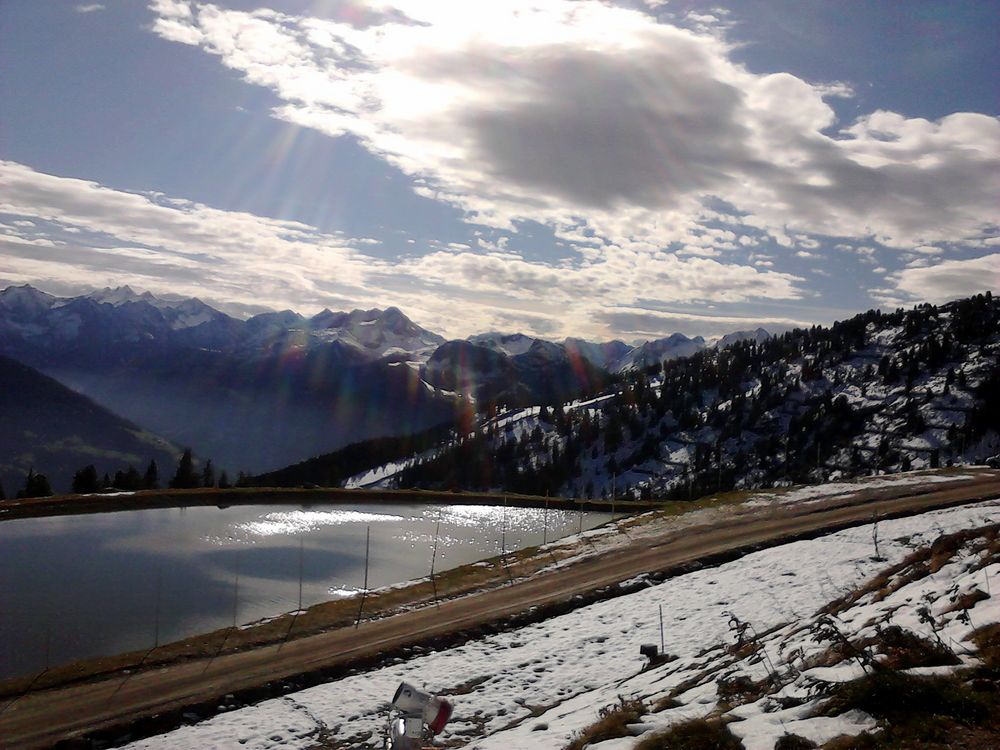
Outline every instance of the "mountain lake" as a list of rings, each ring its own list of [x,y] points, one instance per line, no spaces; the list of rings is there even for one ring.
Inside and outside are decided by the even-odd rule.
[[[368,590],[428,576],[438,524],[437,572],[500,554],[502,545],[512,551],[600,525],[611,518],[607,513],[465,505],[376,505],[190,507],[12,520],[0,525],[0,679],[30,673],[73,660],[142,649],[232,625],[250,623],[298,609],[301,577],[303,607],[360,593],[364,586],[366,538],[370,531]]]

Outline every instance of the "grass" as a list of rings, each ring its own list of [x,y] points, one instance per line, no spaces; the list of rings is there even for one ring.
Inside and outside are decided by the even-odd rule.
[[[977,648],[979,656],[987,670],[993,673],[994,677],[1000,678],[1000,623],[993,623],[977,629],[973,632],[971,639]]]
[[[863,647],[871,647],[885,657],[879,663],[886,669],[901,670],[919,667],[947,666],[961,664],[960,659],[948,648],[939,642],[922,637],[909,630],[894,625],[879,630],[877,634],[863,643]]]
[[[743,703],[755,701],[767,693],[770,689],[770,681],[766,679],[756,682],[745,675],[740,674],[721,678],[716,682],[719,699],[729,703]]]
[[[641,700],[627,700],[619,695],[619,703],[604,707],[599,712],[599,720],[583,730],[566,746],[566,750],[581,750],[590,745],[607,740],[630,736],[627,725],[638,723],[641,717],[649,711]]]
[[[726,724],[719,719],[694,719],[679,724],[662,733],[655,734],[643,740],[636,746],[636,750],[744,750],[742,743],[729,730]]]
[[[964,682],[964,676],[934,677],[914,676],[892,670],[881,670],[838,687],[827,707],[827,714],[836,715],[854,709],[860,710],[880,720],[881,731],[864,733],[856,737],[839,739],[823,746],[828,750],[867,750],[947,748],[978,748],[1000,747],[1000,698],[995,680],[987,691],[976,690]]]
[[[827,706],[827,712],[832,715],[838,715],[854,708],[894,724],[900,724],[935,716],[976,723],[989,716],[991,702],[954,677],[927,677],[911,675],[893,670],[880,670],[839,686]]]
[[[887,568],[861,586],[833,601],[820,611],[825,614],[838,614],[848,609],[864,596],[871,594],[875,601],[881,601],[908,584],[935,573],[951,561],[960,549],[967,545],[973,544],[981,549],[982,554],[977,567],[983,567],[1000,553],[1000,524],[994,524],[980,528],[965,530],[939,537],[928,547],[923,547],[911,553],[898,563]]]
[[[777,740],[773,750],[811,750],[817,747],[816,743],[806,738],[792,734],[785,734]]]

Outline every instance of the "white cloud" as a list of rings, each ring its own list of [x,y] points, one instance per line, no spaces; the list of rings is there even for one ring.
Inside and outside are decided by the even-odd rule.
[[[143,289],[202,296],[231,310],[291,307],[306,312],[328,306],[343,308],[398,305],[422,323],[450,335],[466,335],[518,320],[527,333],[614,336],[599,313],[612,306],[704,302],[738,303],[757,298],[794,299],[801,295],[796,276],[702,258],[688,258],[636,246],[596,248],[590,257],[556,266],[524,259],[501,241],[476,250],[459,242],[393,262],[367,253],[371,241],[322,232],[305,224],[221,210],[169,196],[121,192],[92,182],[44,174],[14,162],[0,162],[0,213],[17,219],[0,227],[0,248],[8,281],[100,286],[127,283]]]
[[[914,266],[904,269],[891,277],[895,285],[891,293],[901,300],[939,303],[987,291],[1000,292],[1000,255],[992,254],[973,259],[961,260],[946,260],[929,267]]]
[[[272,90],[285,103],[275,109],[275,116],[334,135],[352,133],[371,151],[423,181],[420,193],[461,206],[472,221],[510,229],[519,218],[589,230],[609,242],[649,241],[661,247],[680,240],[704,220],[706,200],[720,197],[740,210],[739,223],[765,231],[782,244],[790,243],[787,233],[834,236],[903,247],[960,240],[981,244],[1000,223],[1000,121],[988,115],[961,112],[933,122],[879,110],[841,128],[824,97],[851,95],[844,83],[811,84],[787,73],[757,75],[731,61],[727,41],[714,31],[682,29],[658,22],[646,13],[589,0],[509,0],[483,4],[457,0],[380,2],[374,6],[379,15],[363,26],[285,15],[271,11],[239,12],[205,4],[158,0],[155,31],[166,38],[198,45],[255,84]]]
[[[91,3],[89,4],[80,4],[74,7],[77,13],[85,14],[105,10],[105,5],[98,3]]]
[[[719,336],[738,330],[747,330],[763,327],[773,334],[797,327],[808,327],[812,322],[797,319],[769,316],[727,316],[658,311],[622,307],[602,312],[600,317],[610,326],[628,339],[645,339],[661,337],[677,331],[690,335]]]

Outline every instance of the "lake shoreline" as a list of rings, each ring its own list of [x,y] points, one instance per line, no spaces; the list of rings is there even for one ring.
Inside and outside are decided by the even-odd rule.
[[[148,490],[85,495],[61,495],[39,498],[16,499],[0,502],[0,522],[32,518],[170,508],[249,505],[298,505],[306,507],[351,504],[361,505],[404,504],[488,505],[589,512],[619,512],[625,514],[660,508],[663,503],[619,500],[614,503],[604,500],[572,499],[501,493],[446,492],[427,490],[381,490],[326,488],[240,488],[221,489]]]

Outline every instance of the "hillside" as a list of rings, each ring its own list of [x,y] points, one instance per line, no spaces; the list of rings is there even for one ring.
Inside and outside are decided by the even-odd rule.
[[[167,441],[123,419],[45,375],[8,358],[0,356],[0,411],[3,415],[3,429],[0,433],[0,478],[7,494],[12,497],[24,484],[25,476],[31,468],[45,474],[56,492],[69,490],[74,472],[92,463],[101,477],[106,472],[112,475],[132,464],[141,474],[152,459],[158,463],[161,480],[165,483],[174,469],[179,451]]]
[[[1000,303],[988,293],[937,307],[928,305],[887,313],[873,310],[827,328],[798,329],[775,337],[749,336],[721,348],[702,349],[692,356],[625,373],[618,385],[598,397],[550,408],[533,408],[482,415],[476,428],[417,457],[398,457],[392,471],[377,471],[382,486],[489,489],[578,497],[625,496],[687,499],[722,489],[767,487],[929,467],[980,462],[1000,451]]]

